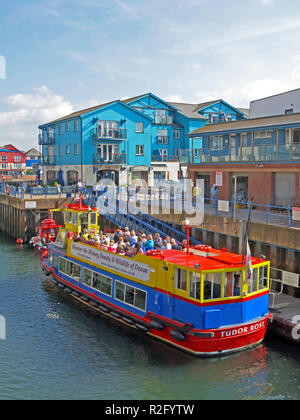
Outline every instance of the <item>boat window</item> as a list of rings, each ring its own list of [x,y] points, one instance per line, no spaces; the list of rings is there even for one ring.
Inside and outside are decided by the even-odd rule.
[[[190,297],[197,299],[200,299],[201,283],[201,273],[194,272],[190,274]]]
[[[242,275],[242,272],[227,272],[226,274],[225,272],[224,287],[224,297],[228,297],[241,296]]]
[[[135,306],[139,309],[140,309],[144,311],[146,310],[146,294],[144,291],[137,289],[136,288],[135,295]]]
[[[179,290],[187,291],[187,280],[188,274],[186,270],[179,269],[175,269],[175,288]]]
[[[144,291],[125,284],[118,281],[116,281],[115,290],[115,298],[131,306],[133,306],[141,310],[145,311],[146,309],[146,292],[144,292]]]
[[[92,287],[109,296],[112,296],[112,279],[102,275],[94,272],[93,278],[93,282]]]
[[[81,277],[81,267],[77,264],[74,263],[70,261],[67,261],[65,274],[71,277],[75,280],[79,281]]]
[[[127,286],[126,285],[125,291],[126,289],[125,296],[125,302],[130,305],[134,305],[135,289],[133,287]]]
[[[90,216],[90,224],[92,225],[96,225],[97,215],[97,213],[91,213]]]
[[[268,266],[264,266],[259,268],[259,290],[262,290],[268,288]]]
[[[83,283],[89,286],[93,286],[92,285],[93,272],[92,271],[87,269],[83,269],[83,280],[82,278]]]
[[[246,277],[246,281],[248,285],[248,294],[253,293],[257,291],[258,271],[258,269],[256,268],[253,270],[252,277],[248,279]],[[247,273],[246,274],[247,276]]]
[[[78,225],[78,213],[73,213],[73,223],[74,225]]]
[[[204,300],[218,299],[222,297],[222,279],[223,273],[221,272],[219,273],[208,273],[204,275]]]
[[[124,301],[125,297],[125,284],[121,283],[117,281],[116,280],[115,287],[115,298],[121,301]]]
[[[88,213],[81,213],[80,215],[80,219],[81,225],[86,224],[84,225],[88,225]]]
[[[53,266],[53,254],[51,251],[49,254],[49,261],[52,266]]]
[[[70,211],[66,211],[65,214],[65,223],[68,224],[72,224],[72,213]]]
[[[66,262],[67,262],[64,258],[60,258],[59,261],[59,271],[64,274],[66,274]]]

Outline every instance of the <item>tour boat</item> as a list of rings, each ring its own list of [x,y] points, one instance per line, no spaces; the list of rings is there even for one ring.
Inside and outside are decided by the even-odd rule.
[[[49,211],[49,215],[48,219],[43,220],[40,226],[38,227],[37,232],[37,236],[32,238],[31,239],[29,243],[32,246],[42,252],[42,251],[47,250],[49,243],[53,243],[56,239],[59,232],[59,230],[62,226],[56,224],[56,223],[51,217]]]
[[[249,276],[243,256],[201,245],[191,247],[186,251],[171,250],[163,251],[151,251],[144,254],[139,254],[133,258],[116,254],[113,249],[93,244],[89,241],[83,242],[74,237],[74,232],[80,232],[84,228],[91,232],[98,232],[98,214],[97,209],[85,206],[80,201],[63,209],[65,226],[61,228],[56,242],[51,243],[42,257],[43,271],[61,288],[92,309],[142,333],[195,356],[204,357],[214,357],[236,352],[257,346],[263,341],[270,318],[269,307],[269,290],[270,262],[263,259],[251,257],[253,273]]]

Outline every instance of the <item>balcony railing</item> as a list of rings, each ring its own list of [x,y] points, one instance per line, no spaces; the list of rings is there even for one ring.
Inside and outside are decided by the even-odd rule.
[[[156,155],[152,155],[151,160],[153,162],[178,162],[179,160],[179,156],[166,156]]]
[[[162,117],[157,115],[155,117],[155,124],[166,125],[172,125],[173,123],[173,117],[171,116]]]
[[[93,135],[94,140],[97,141],[102,139],[109,140],[126,140],[127,138],[127,130],[125,129],[107,129],[99,128],[94,130]]]
[[[227,162],[248,162],[252,163],[267,162],[272,162],[291,161],[300,160],[300,144],[294,144],[290,145],[262,145],[249,147],[245,147],[221,149],[209,149],[187,150],[180,150],[179,154],[181,162],[186,163],[193,164]]]
[[[56,157],[54,156],[50,156],[46,155],[44,156],[43,156],[41,160],[41,164],[44,166],[48,166],[55,165],[56,161]]]
[[[55,133],[50,133],[44,132],[41,134],[39,134],[38,143],[43,146],[44,145],[53,145],[55,142]]]
[[[105,155],[103,156],[99,154],[94,154],[93,157],[93,161],[94,165],[115,165],[126,164],[126,156],[125,154],[117,155]]]

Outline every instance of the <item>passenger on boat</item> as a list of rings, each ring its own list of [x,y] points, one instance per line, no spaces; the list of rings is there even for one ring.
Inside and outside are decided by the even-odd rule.
[[[145,244],[145,250],[148,251],[154,250],[154,243],[152,235],[148,235],[147,238],[147,240]]]

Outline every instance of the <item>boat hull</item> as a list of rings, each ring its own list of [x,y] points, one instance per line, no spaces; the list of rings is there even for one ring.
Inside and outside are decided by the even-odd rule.
[[[143,318],[138,317],[130,312],[88,293],[79,287],[77,287],[55,274],[54,270],[43,262],[44,270],[47,275],[52,275],[54,282],[60,286],[65,287],[78,300],[92,309],[112,318],[128,326],[185,352],[197,357],[218,357],[233,353],[240,352],[259,345],[263,340],[267,330],[268,323],[271,318],[270,313],[266,316],[244,324],[235,325],[215,330],[197,330],[192,328],[192,326],[184,324],[149,313]]]

